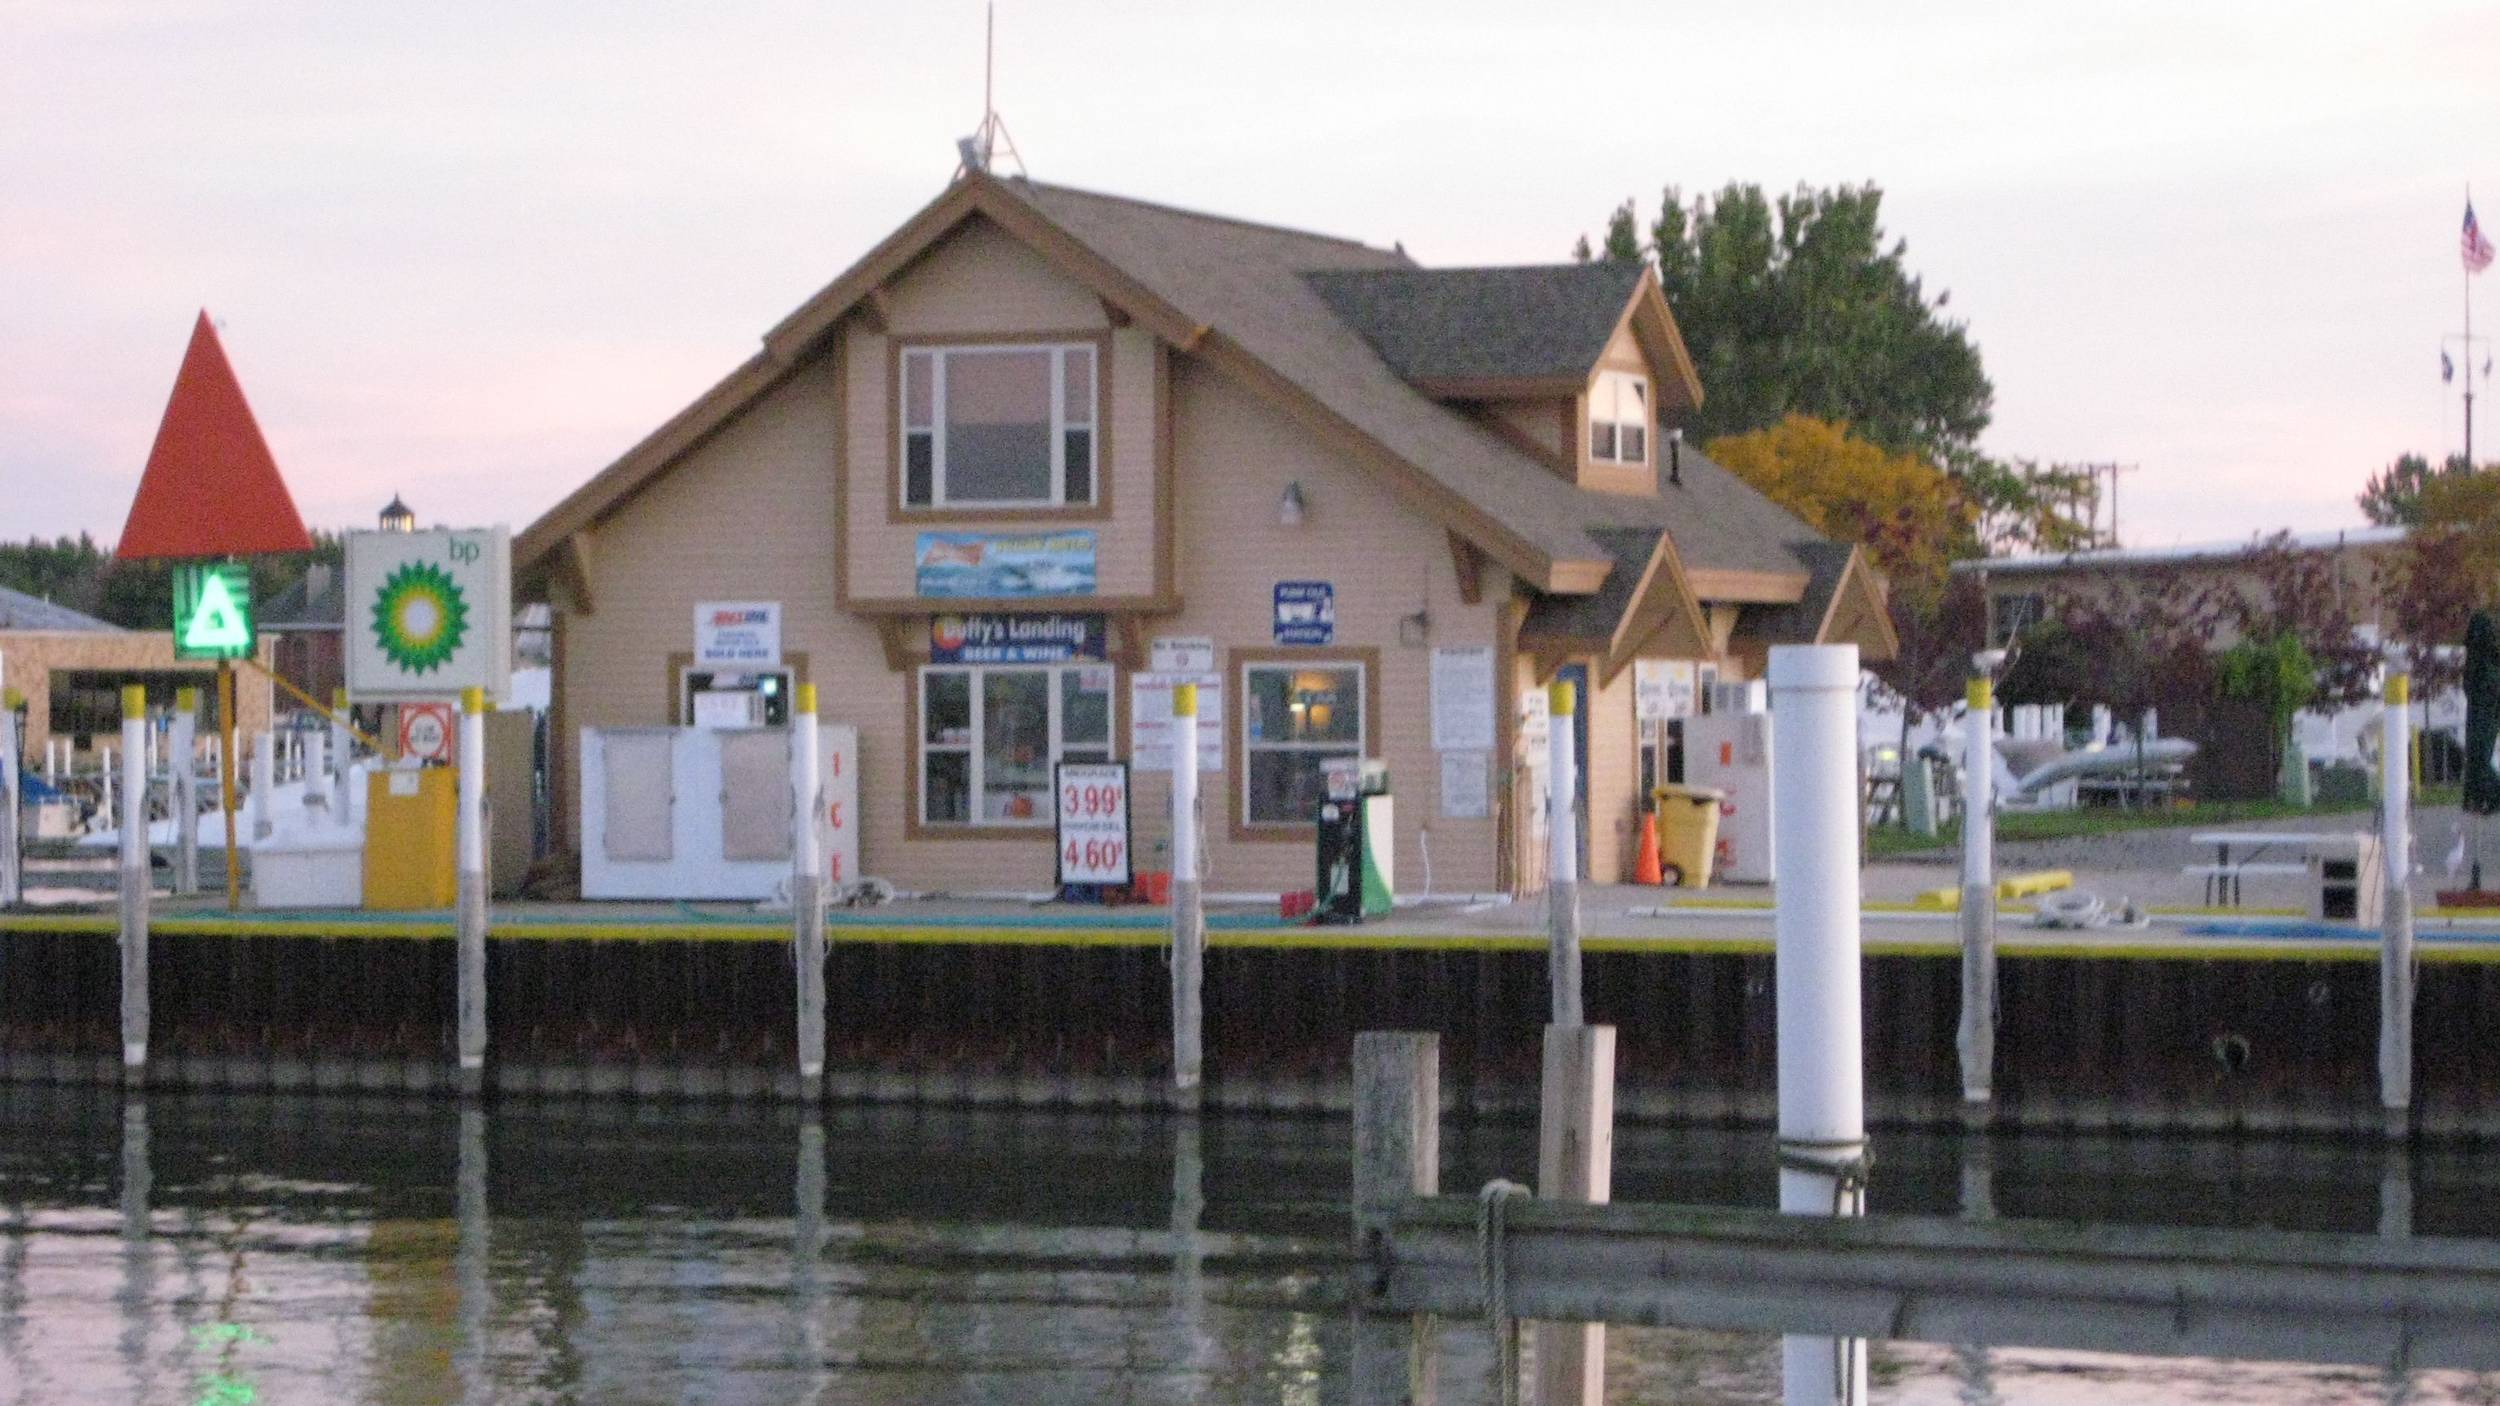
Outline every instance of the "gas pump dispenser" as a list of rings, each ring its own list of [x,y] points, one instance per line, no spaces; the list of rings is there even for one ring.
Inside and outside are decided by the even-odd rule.
[[[1391,912],[1394,901],[1394,824],[1385,763],[1347,758],[1328,761],[1324,771],[1326,791],[1318,812],[1315,922],[1348,925]]]

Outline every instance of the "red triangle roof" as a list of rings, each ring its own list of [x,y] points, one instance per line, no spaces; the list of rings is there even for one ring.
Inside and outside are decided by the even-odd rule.
[[[205,311],[200,312],[115,554],[121,559],[215,557],[310,550],[312,543]]]

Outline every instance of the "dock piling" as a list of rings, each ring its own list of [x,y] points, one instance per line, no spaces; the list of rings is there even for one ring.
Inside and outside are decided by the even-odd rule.
[[[192,896],[199,892],[198,815],[196,732],[200,696],[197,688],[178,689],[167,744],[168,778],[168,807],[174,830],[175,861],[172,887],[175,895]]]
[[[21,841],[19,830],[23,812],[20,790],[20,763],[18,727],[15,706],[0,693],[0,908],[16,905],[22,898]]]
[[[1578,1027],[1584,1020],[1579,896],[1576,752],[1574,744],[1575,687],[1559,680],[1549,687],[1549,779],[1548,818],[1549,848],[1548,905],[1550,953],[1551,1024]]]
[[[1174,684],[1172,708],[1171,832],[1172,886],[1170,897],[1172,930],[1171,976],[1173,1009],[1173,1085],[1183,1105],[1194,1105],[1201,1087],[1203,1056],[1203,976],[1205,941],[1202,883],[1198,863],[1198,704],[1196,684],[1184,681]]]
[[[488,1036],[486,994],[488,912],[484,830],[486,746],[484,690],[471,688],[463,691],[458,743],[457,798],[457,1043],[461,1091],[465,1097],[482,1092]],[[256,762],[256,783],[261,780],[268,749],[264,746]]]
[[[2412,1021],[2416,977],[2411,892],[2411,784],[2409,675],[2397,671],[2387,677],[2382,718],[2383,851],[2386,893],[2382,910],[2380,1072],[2381,1105],[2387,1136],[2398,1139],[2409,1134],[2413,1060]]]
[[[1362,1032],[1354,1040],[1353,1198],[1357,1257],[1373,1266],[1369,1292],[1386,1291],[1386,1239],[1397,1208],[1412,1197],[1439,1195],[1439,1097],[1438,1035],[1418,1032]],[[1353,1341],[1349,1366],[1350,1400],[1357,1406],[1431,1406],[1437,1395],[1437,1363],[1429,1317],[1367,1313],[1360,1293],[1354,1303]]]
[[[147,1061],[150,1015],[149,970],[149,926],[152,883],[146,799],[148,792],[145,770],[146,699],[144,686],[129,685],[122,690],[123,713],[120,755],[124,803],[120,831],[120,1026],[124,1080],[128,1083],[143,1083]]]
[[[1587,1204],[1610,1202],[1616,1033],[1613,1026],[1554,1026],[1544,1029],[1537,1196],[1543,1200]],[[1534,1326],[1537,1390],[1534,1399],[1542,1406],[1600,1406],[1605,1396],[1605,1326],[1600,1322],[1539,1322]]]
[[[824,881],[825,865],[821,846],[822,776],[817,688],[812,684],[800,684],[796,690],[792,737],[794,787],[792,900],[796,1011],[797,1066],[802,1098],[811,1102],[822,1096],[826,1047],[826,941]]]
[[[353,738],[348,725],[349,700],[344,687],[334,690],[329,727],[330,737],[329,758],[334,769],[332,784],[334,817],[343,827],[352,825],[350,770],[353,757]]]
[[[1772,771],[1774,846],[1780,868],[1774,914],[1780,1210],[1789,1214],[1839,1217],[1865,1214],[1865,1155],[1855,705],[1860,670],[1856,646],[1775,646],[1768,657],[1773,726],[1780,748]],[[1866,1353],[1863,1339],[1790,1335],[1783,1339],[1784,1400],[1791,1406],[1858,1406],[1867,1399]]]
[[[1963,859],[1960,912],[1962,958],[1961,1015],[1957,1040],[1966,1112],[1982,1111],[1992,1098],[1993,1054],[1997,1023],[1996,882],[1993,845],[1994,702],[1992,680],[1983,676],[1968,681],[1964,760]],[[1903,758],[1904,768],[1914,765],[1914,758]]]

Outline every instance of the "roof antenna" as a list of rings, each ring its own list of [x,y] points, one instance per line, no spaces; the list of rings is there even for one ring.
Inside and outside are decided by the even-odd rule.
[[[1019,176],[1027,175],[1020,153],[995,108],[993,94],[995,58],[995,6],[993,2],[988,6],[985,36],[984,115],[974,134],[957,140],[959,160],[954,179],[960,179],[970,173],[991,171],[999,147],[1002,143]]]

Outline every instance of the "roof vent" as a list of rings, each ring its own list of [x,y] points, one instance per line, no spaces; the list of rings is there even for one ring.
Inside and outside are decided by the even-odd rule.
[[[1681,428],[1672,428],[1668,431],[1669,457],[1669,469],[1668,480],[1671,485],[1681,486],[1680,467],[1680,453],[1683,434]]]

